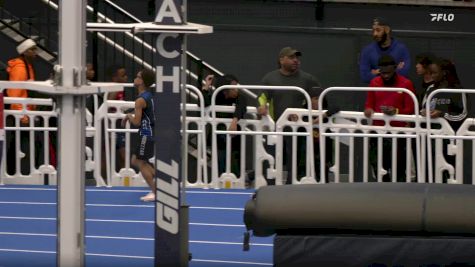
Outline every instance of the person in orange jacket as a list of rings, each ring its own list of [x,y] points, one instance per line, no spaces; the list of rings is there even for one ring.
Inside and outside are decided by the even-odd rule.
[[[35,80],[35,74],[34,69],[32,63],[35,58],[37,54],[36,49],[36,43],[30,39],[26,39],[16,47],[19,56],[8,61],[7,71],[9,75],[9,81],[31,81]],[[10,97],[17,97],[28,98],[28,91],[25,89],[14,88],[6,89],[6,95]],[[21,104],[11,104],[10,109],[16,110],[20,110],[23,108]],[[28,124],[29,120],[27,116],[21,118],[21,124]],[[29,105],[26,109],[33,110],[35,107]]]

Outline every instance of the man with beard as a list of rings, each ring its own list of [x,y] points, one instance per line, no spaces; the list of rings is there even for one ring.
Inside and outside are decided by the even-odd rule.
[[[381,112],[389,116],[393,116],[399,114],[414,114],[414,103],[410,95],[402,92],[388,91],[368,91],[366,100],[364,114],[366,117],[371,118],[374,112]],[[396,72],[397,65],[393,57],[384,54],[379,60],[377,65],[380,72],[379,76],[372,79],[370,83],[370,87],[382,87],[405,88],[415,92],[412,82]],[[397,175],[398,181],[405,181],[405,164],[406,146],[402,139],[397,142]],[[390,171],[383,177],[383,181],[390,181],[391,163],[391,157],[383,156],[383,168]],[[376,162],[376,139],[372,139],[370,142],[371,149],[370,154],[370,162],[375,168]],[[383,151],[391,151],[391,139],[383,139]],[[394,127],[406,127],[408,123],[400,121],[391,121],[390,125]],[[375,120],[372,125],[383,126],[385,121]]]
[[[377,18],[373,19],[372,34],[374,42],[368,45],[362,50],[359,61],[360,71],[360,76],[362,81],[367,84],[375,77],[379,75],[380,71],[377,65],[378,59],[383,55],[391,55],[397,63],[397,73],[407,77],[409,73],[411,61],[408,49],[403,43],[393,38],[391,28],[385,20],[381,18]]]

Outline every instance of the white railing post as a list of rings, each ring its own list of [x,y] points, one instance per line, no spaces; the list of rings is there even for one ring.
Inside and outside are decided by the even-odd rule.
[[[323,110],[323,99],[329,92],[336,91],[349,91],[356,92],[379,91],[394,91],[409,94],[413,101],[415,109],[414,110],[414,119],[411,120],[403,115],[396,115],[391,117],[391,119],[384,115],[380,114],[375,114],[371,119],[376,119],[385,121],[385,126],[381,127],[365,125],[361,124],[362,117],[359,118],[356,127],[351,127],[359,130],[363,130],[363,134],[355,133],[352,136],[359,136],[363,137],[364,147],[363,153],[364,157],[363,161],[365,162],[363,169],[364,175],[364,181],[369,176],[367,163],[368,156],[368,152],[366,149],[368,146],[368,142],[367,137],[377,137],[378,155],[376,175],[379,183],[382,181],[382,177],[386,171],[382,167],[382,138],[395,138],[404,137],[403,135],[399,136],[392,134],[384,134],[389,131],[393,134],[396,130],[389,126],[389,121],[396,120],[398,121],[402,119],[406,121],[411,121],[415,124],[414,128],[415,134],[407,134],[407,137],[414,138],[416,139],[416,146],[420,147],[420,140],[418,136],[420,132],[419,112],[419,107],[417,99],[413,92],[405,88],[395,88],[363,87],[331,87],[324,90],[319,97],[318,109]],[[331,133],[326,133],[327,129],[329,129],[329,125],[334,126],[332,123],[323,123],[323,116],[319,115],[320,141],[320,165],[324,167],[326,163],[324,147],[325,149],[325,138],[332,136],[344,136],[347,134]],[[320,168],[321,173],[320,177],[325,181],[325,168]],[[418,167],[420,164],[420,150],[417,154]],[[397,131],[406,131],[408,130],[401,127],[397,127]],[[372,130],[376,130],[378,134],[368,134]],[[336,154],[335,158],[339,158],[339,154]],[[393,167],[395,155],[393,153]],[[417,172],[420,176],[420,167]]]
[[[441,138],[446,139],[450,139],[451,144],[447,148],[448,155],[455,154],[456,162],[456,167],[458,161],[463,161],[463,142],[456,142],[459,144],[458,149],[451,146],[454,140],[473,139],[473,137],[460,135],[466,133],[464,132],[457,131],[457,135],[453,129],[449,126],[450,131],[444,132],[440,135],[433,135],[431,129],[431,122],[433,121],[430,116],[426,116],[426,120],[428,132],[427,137],[428,160],[429,170],[429,181],[432,182],[433,175],[432,172],[433,171],[432,164],[432,154],[431,139],[441,140]],[[430,114],[430,107],[431,101],[436,94],[443,93],[458,93],[462,94],[462,98],[465,102],[465,94],[473,94],[475,90],[471,89],[451,89],[444,88],[440,89],[437,89],[430,93],[427,98],[425,108],[426,114]],[[447,164],[445,166],[444,162],[446,163],[444,158],[442,163],[444,166],[440,168],[445,168],[449,172],[450,178],[447,182],[450,183],[457,183],[464,182],[457,179],[456,177],[461,177],[463,180],[463,167],[459,166],[459,170],[462,172],[459,176],[455,173],[454,166]],[[437,157],[436,164],[441,161],[441,157]],[[437,164],[435,168],[439,168]],[[436,181],[438,177],[436,173]],[[463,123],[461,127],[462,129]]]
[[[212,138],[213,144],[213,170],[212,178],[213,180],[218,177],[217,150],[217,134],[236,134],[234,135],[250,134],[245,131],[217,131],[217,125],[215,103],[217,94],[222,90],[229,89],[239,89],[237,90],[249,89],[286,91],[290,90],[297,91],[303,95],[307,103],[307,109],[305,109],[305,116],[309,118],[308,122],[300,126],[306,128],[306,133],[285,133],[276,127],[277,132],[272,133],[266,132],[256,132],[252,134],[279,135],[279,136],[286,135],[292,136],[293,135],[302,135],[307,137],[307,143],[312,145],[308,146],[307,157],[310,157],[310,161],[306,161],[312,163],[312,166],[307,166],[307,177],[312,178],[311,175],[313,167],[313,152],[312,122],[311,117],[312,119],[311,99],[307,92],[301,88],[293,86],[267,86],[245,85],[225,85],[214,90],[211,101],[211,120],[213,132]],[[232,184],[236,185],[240,183],[239,179],[234,180],[228,175],[223,177],[219,177],[219,181],[217,185],[216,181],[213,186],[218,187],[219,182],[220,183],[225,183],[230,180]],[[279,168],[279,160],[277,160],[276,169],[277,167],[276,176],[276,185],[283,183],[280,176],[283,172]],[[283,154],[278,151],[280,147],[278,140],[276,147],[276,154],[277,158]],[[282,114],[281,119],[285,116]]]

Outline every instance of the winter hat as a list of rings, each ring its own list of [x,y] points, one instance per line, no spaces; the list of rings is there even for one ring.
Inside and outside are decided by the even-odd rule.
[[[31,39],[26,39],[16,47],[17,52],[21,55],[22,54],[29,49],[36,46],[36,43]]]

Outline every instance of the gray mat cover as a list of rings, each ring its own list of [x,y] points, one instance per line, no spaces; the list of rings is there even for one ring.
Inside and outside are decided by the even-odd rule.
[[[475,186],[469,185],[385,183],[384,183],[348,184],[293,185],[283,186],[270,186],[259,189],[256,193],[255,198],[247,203],[244,218],[245,223],[248,229],[254,230],[254,235],[261,236],[267,236],[283,229],[321,229],[387,231],[416,232],[433,232],[463,234],[475,234]]]

